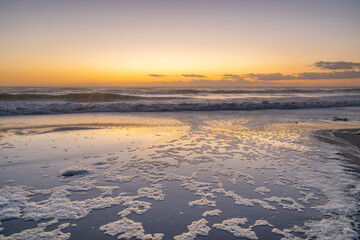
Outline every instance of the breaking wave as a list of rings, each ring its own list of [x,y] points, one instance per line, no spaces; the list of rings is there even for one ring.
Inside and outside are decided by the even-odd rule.
[[[38,94],[22,93],[18,94],[0,93],[0,100],[5,101],[42,101],[44,100],[48,101],[53,100],[58,101],[60,100],[74,102],[106,102],[126,100],[131,100],[142,99],[143,97],[138,96],[124,95],[109,93],[71,93],[58,95],[46,94]]]
[[[269,109],[298,109],[344,107],[355,107],[360,106],[360,88],[236,88],[204,88],[196,87],[192,88],[150,87],[135,88],[115,87],[83,87],[1,87],[0,92],[0,115],[4,116],[13,115],[77,113],[104,112],[167,112],[192,111],[260,110]]]
[[[219,101],[205,100],[193,101],[189,100],[163,101],[152,100],[142,101],[112,102],[0,102],[0,115],[4,116],[15,115],[48,114],[77,113],[108,112],[168,112],[191,111],[216,111],[239,110],[254,110],[277,109],[299,109],[322,108],[345,107],[360,107],[360,97],[356,96],[343,97],[309,98],[266,99],[251,99],[247,100],[241,99],[231,99],[227,101]]]

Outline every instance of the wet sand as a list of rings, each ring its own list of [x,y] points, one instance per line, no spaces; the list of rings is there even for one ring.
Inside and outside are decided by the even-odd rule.
[[[344,129],[340,130],[334,131],[334,135],[337,137],[341,138],[347,141],[353,145],[359,148],[360,148],[360,129]]]
[[[0,239],[24,239],[41,234],[50,238],[69,239],[125,239],[133,237],[139,239],[236,239],[240,237],[251,239],[268,239],[320,237],[324,234],[335,236],[355,236],[352,217],[358,209],[358,203],[349,187],[359,185],[357,176],[348,172],[344,155],[339,154],[347,147],[324,143],[313,137],[313,132],[322,129],[342,129],[359,128],[359,122],[333,123],[325,118],[329,113],[323,114],[313,111],[308,119],[302,119],[303,111],[294,111],[288,115],[280,111],[253,112],[150,114],[83,114],[48,116],[9,117],[1,119],[0,192],[2,203],[0,210]]]

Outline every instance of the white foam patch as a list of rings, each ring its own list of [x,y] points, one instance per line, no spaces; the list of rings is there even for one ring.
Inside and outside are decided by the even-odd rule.
[[[212,216],[219,216],[222,212],[222,211],[218,209],[214,209],[216,210],[206,211],[202,214],[203,217]]]
[[[255,182],[252,180],[248,180],[247,183],[251,185],[255,185]]]
[[[99,229],[107,234],[111,236],[114,236],[119,234],[118,239],[126,239],[128,240],[134,237],[134,238],[142,240],[160,240],[163,238],[164,234],[158,233],[153,234],[155,235],[149,234],[145,234],[145,231],[141,222],[135,222],[125,217],[121,218],[123,219],[113,222],[109,223],[100,227]]]
[[[96,189],[100,191],[103,197],[104,196],[108,196],[112,195],[113,191],[119,189],[119,187],[117,186],[96,186]]]
[[[223,183],[221,182],[217,176],[213,176],[214,182],[218,184],[216,185],[220,188],[224,187],[223,186]]]
[[[268,226],[273,227],[272,223],[271,225],[267,220],[259,219],[261,220],[256,220],[256,222],[250,227],[253,228],[251,227],[262,226]]]
[[[138,214],[143,214],[151,208],[151,203],[143,201],[130,201],[123,203],[123,206],[127,207],[127,208],[117,214],[123,217],[127,216],[133,212],[137,213]]]
[[[210,192],[205,192],[208,191],[209,191],[211,187],[211,183],[203,182],[198,182],[191,179],[182,179],[182,183],[181,186],[191,191],[195,192],[194,195],[200,196],[205,198],[207,197],[212,198],[216,198],[216,196]]]
[[[265,187],[259,187],[254,190],[254,191],[262,195],[266,195],[265,194],[270,192],[270,189],[269,189]]]
[[[258,239],[258,238],[254,231],[251,230],[251,226],[250,228],[243,228],[238,225],[244,225],[247,221],[247,218],[234,218],[226,220],[225,220],[221,223],[215,224],[212,226],[218,229],[226,231],[231,233],[235,236],[238,237],[242,237],[254,240]]]
[[[300,240],[303,238],[298,238],[300,237],[295,236],[290,232],[294,231],[291,229],[287,229],[281,230],[277,228],[273,228],[272,231],[272,232],[278,235],[282,235],[284,238],[281,239],[288,240],[286,239],[293,240]],[[333,237],[332,239],[334,239]]]
[[[251,181],[255,178],[249,174],[248,174],[238,171],[231,169],[225,169],[227,170],[219,169],[215,169],[213,172],[213,173],[215,176],[220,175],[231,177],[233,178],[230,181],[234,184],[238,183],[237,182],[237,178],[242,177],[246,180],[249,181]]]
[[[347,217],[340,216],[336,216],[338,217],[334,217],[315,222],[317,221],[309,222],[305,223],[305,226],[310,227],[310,229],[305,231],[309,238],[315,238],[321,236],[321,239],[328,240],[339,239],[359,239],[358,233],[353,229],[356,225],[355,221],[348,221]]]
[[[303,198],[299,198],[297,199],[305,203],[309,203],[309,200],[316,200],[320,199],[313,194],[315,193],[309,192],[300,191],[301,195],[302,194],[306,196]]]
[[[212,192],[222,193],[226,196],[231,197],[234,199],[235,204],[241,205],[252,206],[253,206],[253,202],[250,199],[244,198],[239,195],[238,195],[232,191],[226,191],[226,190],[222,188],[217,188],[219,189],[213,189]]]
[[[115,170],[113,170],[108,172],[107,172],[103,174],[104,179],[109,182],[128,182],[132,180],[135,176],[136,175],[123,175]]]
[[[86,175],[94,172],[95,171],[91,169],[86,167],[78,166],[71,166],[69,167],[64,169],[60,171],[60,175],[66,177],[70,177],[78,175]]]
[[[175,240],[191,240],[195,239],[197,235],[207,236],[211,228],[206,225],[208,222],[203,218],[197,221],[193,221],[188,227],[188,229],[189,231],[180,235],[174,237]]]
[[[55,229],[51,231],[45,231],[45,230],[48,226],[58,223],[57,219],[52,221],[38,224],[38,227],[24,230],[18,233],[13,234],[8,236],[0,235],[0,239],[5,240],[40,240],[38,239],[45,240],[54,240],[52,239],[63,240],[70,239],[70,233],[65,233],[61,231],[66,228],[70,225],[69,223],[65,223],[60,225]]]
[[[283,186],[285,185],[285,183],[281,181],[277,180],[276,179],[273,183],[274,185]]]
[[[39,190],[32,190],[24,186],[12,187],[6,186],[0,189],[0,220],[4,220],[14,218],[22,218],[26,220],[32,220],[36,221],[53,218],[60,220],[71,219],[76,220],[87,216],[92,210],[101,209],[112,206],[122,204],[127,208],[118,214],[125,216],[133,212],[141,215],[151,208],[151,204],[147,202],[135,200],[141,197],[157,200],[163,200],[165,196],[162,191],[162,184],[154,184],[149,187],[145,187],[138,190],[138,195],[132,196],[126,196],[122,193],[114,197],[110,197],[114,190],[119,188],[116,186],[96,186],[97,181],[87,177],[82,177],[65,185],[49,189]],[[101,192],[101,196],[95,198],[91,198],[80,201],[71,201],[69,197],[73,191],[80,191],[85,192],[95,188]],[[29,202],[28,199],[34,194],[39,194],[50,195],[47,199],[36,202]]]
[[[15,186],[17,187],[4,186],[4,187],[0,189],[0,221],[15,218],[19,218],[21,215],[21,209],[23,206],[25,201],[29,200],[28,188],[24,186]]]
[[[237,194],[232,191],[226,191],[225,189],[221,188],[216,188],[218,189],[213,189],[212,192],[215,192],[224,194],[226,196],[231,197],[234,199],[234,203],[238,205],[253,206],[254,203],[258,204],[263,208],[267,210],[275,210],[276,208],[268,203],[262,200],[258,199],[252,199],[244,198]]]
[[[158,200],[164,200],[165,195],[162,190],[163,186],[162,184],[153,184],[149,187],[140,188],[138,191],[137,190],[139,197],[145,197],[151,199]]]
[[[194,201],[188,202],[189,206],[196,206],[194,205],[201,206],[206,206],[215,207],[216,205],[216,201],[213,201],[206,198],[202,198]]]
[[[268,203],[262,200],[258,199],[251,199],[252,202],[255,203],[259,204],[261,207],[267,210],[276,210],[276,208]]]
[[[88,199],[81,201],[72,201],[66,196],[70,195],[70,192],[63,188],[59,188],[55,191],[54,191],[48,199],[38,202],[26,202],[24,207],[23,212],[22,218],[29,220],[33,220],[38,221],[44,219],[48,219],[53,218],[61,220],[64,219],[74,219],[72,220],[80,219],[88,215],[92,210],[97,209],[101,209],[115,205],[117,205],[127,200],[130,197],[125,197],[120,195],[114,198],[110,197],[100,197]],[[133,199],[137,197],[131,197]]]
[[[269,198],[265,198],[264,200],[278,203],[280,205],[285,209],[294,210],[301,212],[305,207],[302,205],[296,202],[293,198],[289,197],[281,197],[273,196]]]

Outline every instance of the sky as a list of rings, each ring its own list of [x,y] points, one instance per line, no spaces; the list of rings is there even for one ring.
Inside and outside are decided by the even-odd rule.
[[[337,85],[360,86],[360,0],[354,0],[178,0],[104,0],[100,1],[84,0],[0,0],[0,85],[65,85],[69,84],[92,85],[195,85],[273,86],[278,85],[301,86],[328,86]]]

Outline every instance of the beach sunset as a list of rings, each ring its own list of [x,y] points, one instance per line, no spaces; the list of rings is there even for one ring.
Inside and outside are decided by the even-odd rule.
[[[0,239],[8,240],[69,239],[185,240],[200,239],[220,240],[241,239],[323,239],[330,240],[359,239],[360,228],[360,2],[355,0],[344,1],[326,0],[299,1],[187,0],[180,1],[144,0],[68,1],[38,0],[0,1]]]

